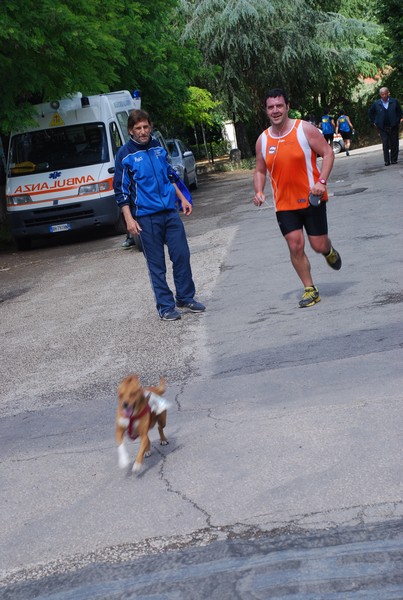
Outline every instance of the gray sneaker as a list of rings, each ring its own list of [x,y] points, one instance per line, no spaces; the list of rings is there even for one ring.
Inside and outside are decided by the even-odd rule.
[[[135,246],[135,242],[133,238],[128,236],[123,244],[122,243],[122,248],[124,249],[128,249]]]
[[[179,308],[185,308],[195,313],[204,312],[206,308],[203,304],[195,300],[190,301],[192,302],[186,302],[188,303],[178,300],[177,299],[176,304]]]

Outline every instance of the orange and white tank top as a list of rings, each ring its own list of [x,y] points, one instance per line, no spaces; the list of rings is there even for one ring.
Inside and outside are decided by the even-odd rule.
[[[262,133],[262,152],[270,178],[276,211],[297,210],[309,207],[308,197],[311,189],[315,182],[319,179],[320,173],[317,163],[317,155],[310,147],[304,132],[301,119],[296,119],[291,129],[279,138],[270,136],[270,127]],[[321,200],[328,200],[326,191]]]

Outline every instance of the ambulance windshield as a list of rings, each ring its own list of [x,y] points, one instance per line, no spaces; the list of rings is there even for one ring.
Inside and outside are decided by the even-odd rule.
[[[67,126],[27,132],[14,135],[11,140],[10,149],[8,175],[12,177],[37,173],[83,167],[109,161],[109,153],[105,128],[102,123],[86,123]]]

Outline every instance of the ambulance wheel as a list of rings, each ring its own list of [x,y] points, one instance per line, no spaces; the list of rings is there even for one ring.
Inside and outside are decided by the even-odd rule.
[[[113,229],[113,233],[117,235],[127,234],[126,233],[126,223],[124,218],[122,214],[120,214],[118,219],[116,223],[114,224]]]
[[[30,249],[31,247],[31,238],[25,237],[18,237],[20,238],[15,238],[15,243],[17,250],[22,251],[26,251]]]
[[[132,236],[134,240],[136,249],[140,252],[143,252],[143,248],[141,240],[139,235],[133,234]]]

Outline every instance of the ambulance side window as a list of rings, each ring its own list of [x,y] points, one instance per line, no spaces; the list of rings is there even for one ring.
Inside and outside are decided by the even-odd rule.
[[[118,150],[123,144],[123,142],[119,131],[117,126],[115,122],[111,122],[110,125],[110,136],[111,138],[113,155],[116,156],[116,154]]]
[[[126,143],[129,139],[129,135],[127,129],[128,118],[128,114],[126,111],[122,111],[115,114],[121,131],[123,134]]]

